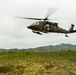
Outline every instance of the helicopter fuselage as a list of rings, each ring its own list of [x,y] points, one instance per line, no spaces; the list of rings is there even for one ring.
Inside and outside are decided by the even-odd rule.
[[[55,33],[63,33],[67,34],[68,33],[72,33],[70,31],[62,28],[58,26],[58,23],[48,22],[49,21],[43,22],[45,21],[40,21],[35,23],[34,23],[31,25],[26,28],[28,28],[36,32],[37,30],[37,32],[50,33],[50,32]]]
[[[26,28],[33,30],[32,31],[32,32],[38,34],[42,35],[42,33],[63,33],[67,35],[64,36],[68,37],[67,34],[69,33],[75,33],[76,31],[76,30],[72,30],[74,29],[74,25],[72,24],[71,23],[71,28],[68,30],[65,29],[58,26],[58,23],[56,23],[48,21],[49,20],[58,20],[56,19],[51,19],[47,18],[51,15],[48,11],[48,13],[45,18],[35,18],[21,17],[16,17],[18,18],[25,19],[34,20],[38,20],[40,21],[36,22]],[[51,13],[57,11],[59,9],[54,8],[56,9],[53,9]]]

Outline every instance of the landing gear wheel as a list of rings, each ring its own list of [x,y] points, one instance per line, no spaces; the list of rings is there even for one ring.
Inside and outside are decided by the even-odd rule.
[[[67,34],[64,36],[69,37]]]

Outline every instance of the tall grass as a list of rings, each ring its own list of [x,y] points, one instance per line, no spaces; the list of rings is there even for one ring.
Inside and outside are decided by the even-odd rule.
[[[22,52],[1,52],[0,55],[0,75],[68,75],[73,74],[75,75],[76,73],[76,51],[64,51],[60,52],[28,52],[30,53]]]

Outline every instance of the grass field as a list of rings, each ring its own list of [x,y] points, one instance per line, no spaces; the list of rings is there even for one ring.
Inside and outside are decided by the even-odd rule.
[[[0,75],[76,75],[76,51],[64,51],[62,52],[28,52],[30,53],[22,52],[1,52],[0,55]]]

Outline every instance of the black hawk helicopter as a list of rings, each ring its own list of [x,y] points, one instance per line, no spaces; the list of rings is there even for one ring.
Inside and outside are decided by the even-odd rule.
[[[27,26],[27,28],[32,30],[32,32],[38,34],[42,35],[42,33],[64,33],[66,37],[70,37],[66,34],[73,33],[75,33],[76,31],[75,29],[74,31],[74,24],[71,24],[71,26],[69,30],[64,29],[58,26],[58,23],[54,22],[51,22],[47,20],[51,20],[53,19],[48,19],[49,15],[49,14],[45,17],[47,18],[40,19],[42,18],[34,18],[20,17],[16,17],[18,18],[25,19],[36,20],[40,20],[36,22],[29,26]]]

